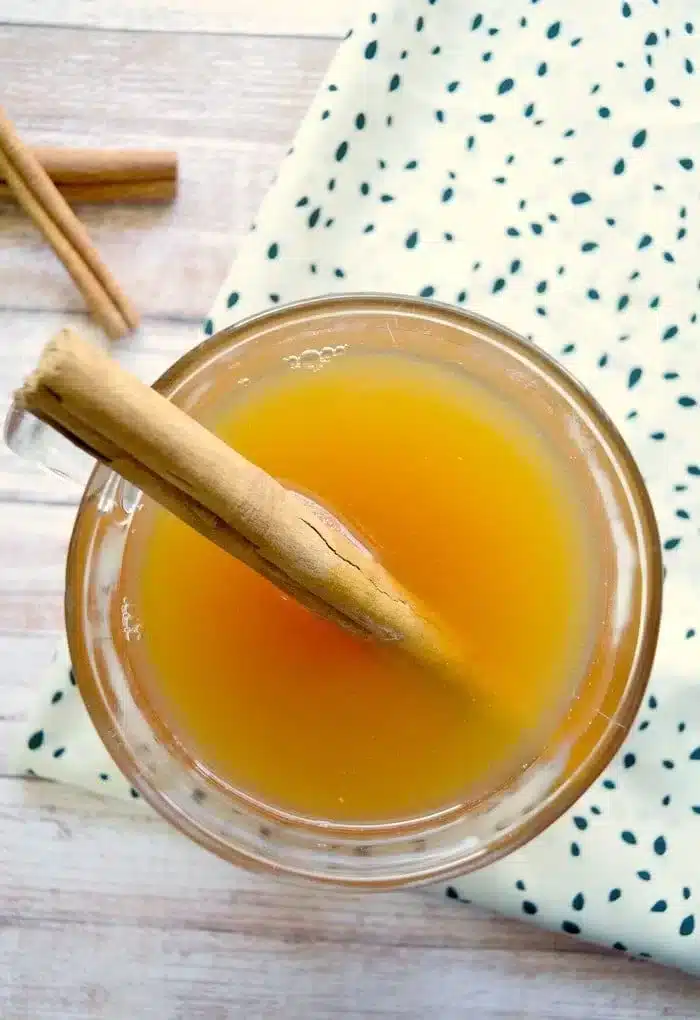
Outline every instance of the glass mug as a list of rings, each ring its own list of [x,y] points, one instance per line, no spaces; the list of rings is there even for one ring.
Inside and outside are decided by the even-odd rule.
[[[606,562],[607,587],[588,670],[536,758],[517,777],[475,805],[460,805],[420,820],[379,824],[328,823],[298,818],[234,791],[198,765],[135,698],[126,674],[113,620],[119,619],[118,580],[130,522],[140,503],[140,492],[30,416],[13,407],[4,426],[7,444],[17,453],[65,477],[80,480],[89,472],[68,551],[65,604],[68,642],[79,689],[99,735],[122,772],[147,801],[181,832],[228,861],[256,869],[345,887],[383,889],[453,877],[487,865],[531,840],[569,808],[607,765],[626,736],[644,694],[654,655],[660,618],[662,565],[657,527],[643,480],[619,433],[594,400],[547,355],[512,332],[463,310],[424,300],[392,296],[351,295],[310,300],[265,312],[212,336],[175,363],[154,386],[193,416],[223,397],[238,377],[261,378],[284,358],[299,358],[340,340],[369,352],[399,348],[409,354],[429,350],[432,359],[465,367],[473,377],[495,389],[566,456],[596,530],[597,546]]]

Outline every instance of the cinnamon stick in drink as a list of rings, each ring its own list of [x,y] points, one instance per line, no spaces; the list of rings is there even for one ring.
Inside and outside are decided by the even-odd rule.
[[[360,634],[393,642],[414,659],[430,667],[463,674],[461,659],[449,637],[388,573],[374,557],[329,523],[327,517],[254,465],[156,391],[139,381],[105,354],[87,344],[70,330],[64,330],[46,346],[37,368],[17,394],[16,403],[49,424],[139,488],[207,538],[251,567],[310,609]]]

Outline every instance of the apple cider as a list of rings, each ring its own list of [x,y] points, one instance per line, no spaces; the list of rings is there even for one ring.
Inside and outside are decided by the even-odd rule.
[[[389,822],[423,817],[488,795],[529,763],[565,713],[590,654],[594,616],[591,542],[585,515],[562,454],[495,391],[461,367],[430,358],[430,351],[370,350],[348,344],[325,348],[313,358],[288,358],[259,378],[236,380],[205,423],[252,462],[327,509],[462,641],[480,684],[456,683],[409,662],[390,644],[363,640],[314,615],[146,498],[133,518],[120,583],[137,640],[128,641],[128,659],[145,700],[172,741],[204,770],[242,794],[294,816],[345,823]]]

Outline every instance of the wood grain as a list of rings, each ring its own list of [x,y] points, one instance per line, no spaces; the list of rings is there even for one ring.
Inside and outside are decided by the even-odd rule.
[[[0,1017],[4,1020],[270,1020],[365,1020],[371,1018],[474,1020],[688,1020],[698,1016],[700,986],[690,978],[587,947],[574,939],[494,918],[444,898],[435,890],[363,897],[336,895],[250,877],[205,854],[141,809],[47,783],[0,778]],[[172,210],[81,210],[106,259],[148,317],[140,334],[120,352],[125,364],[149,381],[197,339],[196,329],[336,44],[322,39],[245,38],[211,32],[339,33],[354,0],[121,0],[4,0],[0,30],[0,92],[26,137],[37,143],[162,146],[178,150],[183,173],[181,198]],[[36,681],[61,631],[64,558],[78,494],[0,449],[0,777],[9,740],[19,729]],[[12,211],[0,213],[0,405],[31,366],[48,335],[66,324],[90,332],[68,283],[27,224]]]
[[[371,896],[321,891],[260,879],[235,870],[171,833],[160,820],[131,808],[47,784],[0,781],[0,809],[4,842],[15,864],[12,874],[0,873],[0,973],[10,977],[0,984],[2,1017],[66,1018],[136,1016],[155,1020],[284,1017],[289,1020],[384,1017],[423,1019],[434,1011],[442,1018],[573,1020],[654,1020],[663,1015],[689,1019],[696,1014],[697,985],[690,979],[608,954],[590,952],[574,940],[497,919],[442,898],[435,890]]]
[[[364,0],[293,0],[204,0],[120,0],[119,4],[110,0],[4,0],[2,14],[3,21],[20,25],[98,27],[106,29],[229,34],[234,33],[341,37],[367,5]]]

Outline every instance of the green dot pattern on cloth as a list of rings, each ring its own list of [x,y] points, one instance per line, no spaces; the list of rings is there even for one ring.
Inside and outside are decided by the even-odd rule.
[[[91,724],[84,705],[79,695],[74,670],[68,666],[68,649],[62,644],[56,651],[42,684],[45,692],[40,703],[35,706],[27,727],[27,736],[11,755],[11,765],[19,773],[31,776],[46,776],[101,792],[108,786],[110,794],[137,802],[139,811],[146,809],[138,791],[129,784],[116,767]]]
[[[700,839],[700,343],[700,123],[697,112],[700,39],[690,0],[596,0],[558,5],[549,0],[483,0],[475,10],[453,0],[388,0],[363,16],[343,43],[209,316],[203,326],[204,336],[269,306],[336,291],[395,291],[461,305],[508,325],[543,347],[588,387],[620,428],[640,466],[654,502],[665,559],[664,616],[650,693],[620,753],[577,804],[529,845],[445,890],[457,909],[471,901],[557,931],[699,972],[695,847]],[[137,800],[92,733],[75,687],[60,664],[53,669],[16,755],[18,768]]]

